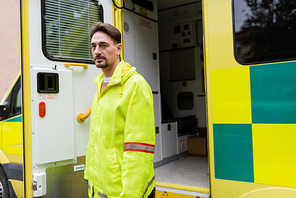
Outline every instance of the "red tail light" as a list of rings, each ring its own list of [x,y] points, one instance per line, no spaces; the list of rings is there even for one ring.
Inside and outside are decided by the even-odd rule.
[[[41,117],[45,117],[46,113],[46,106],[44,102],[40,102],[39,105],[39,116]]]

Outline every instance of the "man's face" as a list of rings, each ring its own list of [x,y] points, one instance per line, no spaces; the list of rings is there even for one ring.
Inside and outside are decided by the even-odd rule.
[[[91,40],[91,42],[92,54],[94,59],[95,65],[99,68],[106,68],[114,65],[118,59],[118,57],[121,51],[121,44],[114,44],[114,43],[111,37],[107,34],[103,32],[96,32],[93,36]]]

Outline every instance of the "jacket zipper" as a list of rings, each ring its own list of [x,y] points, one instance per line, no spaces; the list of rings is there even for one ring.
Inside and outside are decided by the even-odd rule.
[[[117,83],[109,84],[108,84],[106,88],[100,93],[98,93],[98,97],[97,102],[98,102],[102,94],[106,92],[106,90],[110,88],[110,87],[118,84],[121,82],[115,82]],[[102,85],[101,84],[101,86],[102,86]]]

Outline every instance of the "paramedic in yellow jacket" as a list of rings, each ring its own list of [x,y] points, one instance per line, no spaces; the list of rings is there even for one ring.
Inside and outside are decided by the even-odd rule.
[[[91,118],[89,140],[87,148],[86,159],[85,178],[88,182],[89,186],[89,197],[118,198],[141,198],[152,197],[152,191],[155,185],[155,179],[153,165],[153,161],[155,145],[155,136],[153,102],[152,92],[149,86],[142,76],[137,73],[134,67],[121,59],[120,55],[122,48],[121,39],[121,35],[118,29],[109,24],[98,22],[90,31],[92,52],[96,66],[102,70],[95,80],[97,87],[97,91],[93,99],[91,113]]]

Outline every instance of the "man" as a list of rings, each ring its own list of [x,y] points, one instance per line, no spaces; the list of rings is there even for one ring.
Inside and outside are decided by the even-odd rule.
[[[122,49],[121,38],[121,34],[118,29],[109,24],[98,22],[91,30],[91,47],[95,65],[102,70],[95,80],[97,87],[97,91],[92,102],[90,130],[89,139],[86,156],[85,180],[88,180],[89,188],[89,197],[118,198],[145,198],[152,194],[155,184],[155,179],[153,165],[153,160],[155,144],[153,100],[152,92],[149,86],[142,76],[137,73],[135,69],[121,59],[120,54]]]

